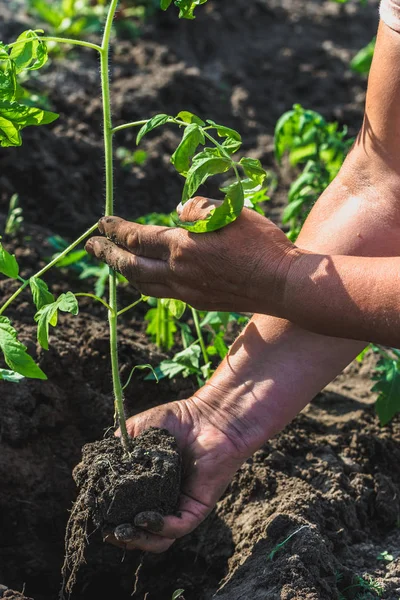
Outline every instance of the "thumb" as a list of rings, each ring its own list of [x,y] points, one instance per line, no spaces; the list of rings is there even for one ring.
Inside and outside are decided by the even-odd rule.
[[[177,208],[177,212],[179,217],[182,222],[193,222],[207,218],[209,215],[211,210],[221,205],[222,201],[207,199],[209,198],[198,196],[189,200],[183,205],[180,203]]]

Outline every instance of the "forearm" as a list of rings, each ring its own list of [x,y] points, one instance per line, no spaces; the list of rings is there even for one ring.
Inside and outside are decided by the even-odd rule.
[[[314,253],[385,257],[395,256],[400,246],[400,177],[400,143],[396,143],[400,133],[400,36],[381,23],[373,68],[369,80],[366,116],[361,132],[339,175],[318,201],[308,218],[297,242],[298,247]],[[282,319],[257,315],[236,342],[210,382],[200,393],[205,402],[213,404],[217,423],[239,434],[250,453],[284,426],[362,350],[366,343],[315,334]],[[307,314],[313,312],[316,304],[309,302],[304,309]],[[346,337],[370,338],[370,335],[353,336],[341,328]],[[389,154],[382,153],[382,148],[389,147]],[[336,329],[324,333],[338,334]]]
[[[231,348],[230,352],[207,385],[196,394],[201,403],[206,403],[217,426],[237,442],[243,455],[248,457],[263,444],[286,426],[365,346],[357,342],[325,337],[304,330],[284,320],[256,315]]]
[[[318,255],[319,254],[302,254],[290,272],[287,282],[282,312],[287,318],[305,328],[318,333],[339,337],[369,341],[400,348],[400,258],[374,258]]]

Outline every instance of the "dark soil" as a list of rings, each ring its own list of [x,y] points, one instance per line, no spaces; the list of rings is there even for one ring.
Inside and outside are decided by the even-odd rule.
[[[352,366],[295,421],[244,465],[214,512],[198,530],[159,556],[125,553],[111,545],[90,543],[72,599],[130,599],[138,572],[136,599],[168,600],[177,588],[185,589],[184,600],[232,599],[305,600],[337,600],[341,589],[346,600],[374,598],[397,600],[400,596],[400,420],[381,429],[372,410],[368,363],[363,367]],[[114,121],[118,123],[161,112],[176,113],[183,108],[241,130],[245,151],[276,171],[272,149],[273,128],[278,117],[296,101],[348,126],[353,135],[361,123],[366,81],[348,71],[348,59],[376,33],[377,2],[362,10],[358,2],[343,6],[323,0],[209,0],[194,23],[178,22],[173,12],[156,16],[137,43],[123,42],[116,45],[113,60]],[[113,419],[107,338],[103,308],[84,301],[78,317],[63,316],[47,353],[36,347],[33,313],[26,296],[7,313],[21,332],[20,337],[48,375],[49,382],[25,381],[16,386],[0,381],[0,582],[39,600],[54,600],[60,587],[64,532],[76,491],[71,474],[84,444],[102,439]],[[70,62],[56,60],[33,86],[48,93],[51,104],[62,116],[53,126],[26,130],[23,148],[0,151],[0,210],[3,222],[10,195],[19,192],[26,228],[12,241],[6,240],[24,266],[23,277],[54,252],[46,239],[55,232],[72,238],[99,219],[103,202],[101,122],[97,61],[90,52],[73,53]],[[181,183],[167,159],[179,139],[175,130],[160,129],[142,143],[149,156],[145,165],[127,171],[117,166],[118,213],[131,218],[156,210],[168,212],[179,202]],[[162,355],[150,344],[138,319],[128,313],[120,327],[120,355],[124,378],[135,364],[158,364]],[[139,378],[127,395],[127,412],[131,414],[193,393],[196,381],[161,382],[157,388]],[[1,0],[0,39],[10,39],[26,26],[26,16],[18,5]],[[88,290],[92,282],[82,282],[71,271],[47,277],[55,292]],[[287,189],[288,173],[280,172],[281,183],[267,211],[278,220]],[[368,593],[355,577],[373,577],[383,591]],[[121,133],[119,144],[133,149],[134,132]],[[0,282],[0,302],[9,296],[14,284]],[[203,189],[210,196],[218,193],[214,184]],[[394,560],[377,560],[385,550]],[[3,597],[19,598],[24,597],[7,590]],[[132,299],[131,289],[122,293]],[[277,546],[294,534],[284,546]]]
[[[92,536],[95,531],[101,535],[100,542],[110,535],[115,535],[118,541],[127,542],[135,538],[137,526],[144,522],[151,522],[152,531],[162,530],[163,516],[175,513],[179,500],[181,477],[181,460],[175,439],[165,430],[151,428],[131,441],[128,454],[124,453],[121,442],[113,436],[84,446],[82,460],[72,473],[79,492],[67,525],[65,559],[63,568],[64,588],[68,594],[73,590],[80,567],[84,564],[86,546],[91,543],[99,544],[99,540]]]

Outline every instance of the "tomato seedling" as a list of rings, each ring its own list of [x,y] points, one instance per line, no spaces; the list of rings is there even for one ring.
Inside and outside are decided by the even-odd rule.
[[[223,203],[212,211],[206,219],[192,223],[181,223],[175,214],[175,222],[189,231],[199,233],[214,231],[231,223],[237,218],[248,199],[261,192],[266,174],[259,161],[251,158],[236,159],[235,154],[242,145],[241,136],[237,131],[208,119],[204,120],[185,110],[174,116],[159,114],[147,119],[115,126],[112,120],[110,85],[110,49],[112,28],[120,0],[111,0],[108,5],[107,15],[101,44],[74,39],[46,36],[42,30],[24,31],[15,42],[7,44],[0,42],[0,145],[4,147],[22,145],[22,131],[26,126],[50,124],[58,118],[57,114],[30,104],[25,104],[18,78],[22,73],[43,68],[48,59],[47,44],[51,42],[76,46],[97,52],[100,60],[103,118],[106,194],[104,211],[105,217],[114,215],[114,182],[113,141],[118,132],[138,126],[137,145],[150,131],[167,124],[174,125],[183,131],[182,140],[171,158],[172,163],[185,180],[182,196],[182,203],[186,202],[210,176],[217,174],[231,175],[232,179],[222,190],[225,195]],[[119,373],[117,324],[119,315],[133,307],[136,303],[119,311],[117,299],[117,274],[110,270],[108,278],[109,295],[108,302],[93,294],[74,294],[70,291],[55,298],[42,278],[48,270],[57,265],[97,229],[97,225],[93,225],[42,269],[26,280],[20,278],[18,261],[0,245],[0,272],[7,277],[20,281],[21,285],[0,308],[0,346],[8,368],[0,371],[0,378],[10,381],[19,381],[21,376],[42,379],[47,377],[19,341],[17,332],[4,312],[29,285],[37,311],[35,317],[38,327],[38,341],[43,349],[48,350],[50,327],[57,326],[59,312],[79,313],[77,296],[88,296],[104,305],[108,312],[110,339],[110,351],[116,421],[122,432],[121,439],[125,452],[130,448],[125,419],[123,388]],[[208,0],[174,0],[181,18],[195,19],[195,9]],[[161,0],[161,8],[168,9],[173,0]],[[200,343],[205,360],[207,353]]]

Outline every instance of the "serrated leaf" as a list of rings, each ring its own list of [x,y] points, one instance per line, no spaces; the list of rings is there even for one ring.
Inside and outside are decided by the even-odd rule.
[[[37,70],[44,66],[48,59],[47,45],[40,39],[37,31],[27,30],[18,37],[16,45],[12,47],[10,57],[13,61],[16,67],[17,74],[25,70]]]
[[[59,296],[59,298],[54,302],[44,306],[35,314],[35,321],[38,323],[37,338],[43,349],[48,350],[49,344],[48,337],[49,339],[49,327],[51,324],[54,328],[57,324],[58,318],[58,311],[67,312],[77,316],[79,310],[78,301],[72,292],[68,292]]]
[[[18,85],[16,77],[16,72],[14,63],[8,59],[7,63],[7,67],[4,71],[0,70],[0,100],[11,101],[15,100],[17,95]]]
[[[398,367],[398,362],[394,360],[390,361],[386,359],[379,361],[378,365],[380,372],[373,378],[378,381],[371,390],[379,394],[376,404],[376,411],[379,417],[382,426],[386,425],[400,409],[400,371]]]
[[[262,168],[261,162],[257,159],[246,157],[241,159],[239,164],[242,166],[244,171],[248,178],[258,185],[262,185],[267,177],[267,173],[263,167]]]
[[[187,174],[187,177],[182,196],[182,202],[183,204],[194,195],[200,186],[206,181],[209,176],[226,172],[231,168],[232,164],[231,160],[220,155],[218,150],[206,148],[203,152],[197,155],[193,160],[192,165]]]
[[[235,130],[231,128],[218,124],[211,120],[207,120],[207,123],[213,126],[217,130],[218,136],[226,138],[222,145],[226,151],[232,154],[239,150],[242,144],[242,139],[240,134]]]
[[[15,256],[8,253],[0,242],[0,272],[7,277],[14,279],[17,279],[19,274],[19,268],[18,263]]]
[[[181,373],[186,370],[185,366],[177,363],[172,360],[166,360],[161,362],[159,366],[155,370],[155,374],[152,373],[145,377],[145,380],[155,380],[156,377],[160,380],[167,377],[170,379]]]
[[[159,114],[150,119],[140,130],[137,136],[136,144],[139,145],[143,137],[151,131],[158,127],[159,127],[168,122],[169,116],[165,114]]]
[[[55,299],[53,295],[49,290],[47,284],[42,280],[38,278],[31,278],[29,282],[33,298],[33,300],[37,310],[39,310],[46,305],[54,303]]]
[[[185,128],[184,134],[182,140],[174,154],[172,155],[171,160],[172,164],[174,165],[178,172],[185,176],[187,175],[190,168],[190,162],[194,155],[199,145],[205,143],[205,138],[200,126],[194,123]]]
[[[0,348],[3,352],[5,361],[12,371],[25,377],[44,380],[48,378],[46,376],[30,355],[26,352],[27,348],[17,339],[17,331],[13,328],[9,319],[0,315]]]
[[[182,111],[177,115],[176,119],[183,121],[186,123],[191,124],[195,123],[196,124],[201,126],[205,126],[206,124],[203,120],[194,114],[188,111]]]
[[[196,7],[207,2],[207,0],[175,0],[175,4],[180,10],[179,14],[179,18],[191,19],[195,19],[194,12]]]
[[[214,231],[222,228],[236,220],[243,208],[244,204],[244,192],[241,182],[238,182],[226,188],[227,192],[224,201],[222,205],[210,211],[210,215],[206,219],[193,222],[181,222],[175,219],[177,225],[193,233],[202,233]]]
[[[51,123],[58,118],[58,114],[43,110],[39,108],[29,107],[14,101],[0,100],[0,146],[4,147],[21,146],[22,142],[20,131],[24,128],[31,125],[42,125]]]
[[[173,299],[162,299],[161,301],[162,305],[166,307],[175,318],[179,320],[183,315],[186,309],[186,303],[179,300]]]

